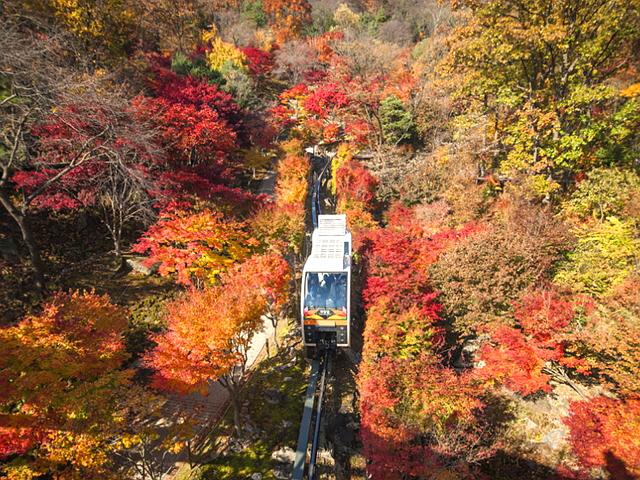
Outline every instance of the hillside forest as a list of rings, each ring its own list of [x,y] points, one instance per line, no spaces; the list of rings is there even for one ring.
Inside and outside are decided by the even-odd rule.
[[[640,1],[625,0],[3,0],[0,13],[0,478],[23,480],[290,478],[272,467],[271,448],[295,441],[308,369],[301,350],[297,317],[311,162],[304,149],[315,145],[331,154],[331,189],[338,213],[345,213],[354,239],[355,321],[363,345],[354,349],[355,454],[361,457],[360,472],[327,474],[321,478],[392,480],[515,479],[640,479]],[[260,388],[247,385],[251,344],[270,321],[276,330],[273,347],[287,362],[261,370],[303,382],[279,403],[295,402],[285,419],[260,411],[275,437],[271,444],[255,440],[251,409],[262,400]],[[229,398],[226,428],[205,427],[194,411],[167,418],[168,399],[204,396],[215,382]],[[197,455],[203,436],[214,446],[224,439],[236,456]],[[190,477],[166,476],[168,462],[189,457]],[[234,467],[244,454],[254,470]]]

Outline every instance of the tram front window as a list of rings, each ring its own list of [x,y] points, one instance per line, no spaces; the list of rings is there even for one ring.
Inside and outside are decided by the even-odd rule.
[[[338,309],[346,309],[347,303],[347,273],[306,273],[306,282],[304,306],[306,310],[313,310],[321,308]]]

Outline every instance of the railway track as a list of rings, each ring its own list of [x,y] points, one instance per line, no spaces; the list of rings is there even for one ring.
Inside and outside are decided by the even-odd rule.
[[[344,442],[340,438],[342,433],[354,441],[356,432],[341,424],[354,424],[355,385],[353,379],[354,355],[349,355],[352,338],[356,338],[356,344],[361,345],[359,332],[351,332],[352,321],[350,296],[351,288],[351,235],[346,229],[346,220],[344,216],[333,215],[335,208],[335,200],[329,192],[328,184],[331,174],[331,157],[316,155],[315,148],[310,160],[313,166],[308,204],[307,239],[312,239],[315,245],[305,244],[306,261],[302,279],[301,316],[303,340],[307,348],[307,356],[311,361],[311,370],[299,432],[292,479],[297,480],[318,480],[320,468],[330,477],[340,480],[350,478],[350,456]],[[331,291],[331,295],[326,296],[324,307],[315,307],[307,303],[310,292],[308,276],[317,276],[328,280],[325,284],[333,286],[331,290],[325,287],[325,292]],[[326,465],[317,465],[321,440],[333,445],[333,457],[347,465],[335,465],[335,474],[328,474]],[[341,299],[338,287],[343,283],[331,281],[341,275],[348,280],[344,292],[349,300]],[[341,385],[336,385],[331,366],[338,364]],[[342,408],[343,398],[351,397],[349,413],[345,413]],[[343,387],[348,384],[350,393],[346,393]],[[310,287],[322,288],[320,282]]]

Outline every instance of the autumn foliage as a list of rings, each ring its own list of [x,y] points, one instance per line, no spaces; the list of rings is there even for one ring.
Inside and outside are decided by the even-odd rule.
[[[256,234],[262,241],[283,254],[290,252],[298,253],[301,251],[305,227],[305,204],[308,192],[308,181],[310,169],[309,159],[304,155],[301,142],[296,139],[280,144],[283,154],[277,165],[277,178],[275,190],[276,196],[275,200],[269,203],[252,218],[252,225]]]
[[[375,227],[375,222],[372,215],[376,207],[375,194],[378,181],[363,165],[356,161],[351,160],[342,164],[335,172],[336,178],[335,180],[338,200],[337,210],[346,214],[351,232],[357,233],[360,230]]]
[[[582,466],[588,470],[593,468],[604,467],[613,479],[632,479],[640,475],[640,444],[638,440],[637,433],[640,428],[640,399],[630,399],[623,401],[605,397],[597,397],[587,401],[579,401],[571,404],[570,416],[565,420],[569,428],[574,449]]]
[[[261,315],[268,313],[278,315],[287,302],[289,283],[289,266],[283,258],[275,254],[253,257],[222,275],[221,284],[198,290],[193,289],[167,307],[168,331],[154,336],[157,346],[144,357],[145,364],[154,370],[152,385],[161,390],[183,393],[196,392],[207,393],[210,382],[219,380],[230,393],[233,401],[236,427],[240,432],[239,415],[239,386],[243,383],[248,351],[254,335],[264,327]]]
[[[570,302],[562,298],[555,291],[541,291],[524,297],[516,307],[514,313],[516,328],[504,325],[494,327],[490,334],[492,343],[483,345],[478,356],[487,364],[477,372],[480,378],[501,383],[524,396],[539,391],[551,392],[550,376],[545,370],[546,363],[551,362],[575,369],[581,373],[590,373],[590,364],[575,356],[577,346],[571,334],[573,327],[579,316],[592,309],[592,302],[586,298]]]
[[[622,395],[636,397],[640,392],[640,386],[637,381],[639,373],[639,365],[637,359],[640,354],[640,346],[635,340],[640,333],[637,319],[640,314],[640,301],[637,292],[640,285],[637,277],[632,277],[622,284],[601,303],[590,309],[584,319],[585,326],[577,336],[578,343],[584,350],[584,357],[603,378],[611,389],[618,392]]]
[[[276,29],[276,39],[281,42],[296,36],[300,35],[302,29],[311,19],[311,5],[305,0],[293,0],[289,1],[279,0],[266,0],[263,4],[264,10],[272,24]]]
[[[66,210],[92,206],[98,201],[102,185],[99,180],[114,162],[118,162],[133,169],[142,177],[147,177],[150,169],[165,158],[144,130],[144,126],[134,122],[135,111],[116,96],[113,100],[114,105],[95,105],[96,98],[81,98],[76,101],[61,105],[57,111],[48,115],[37,125],[33,126],[31,133],[37,140],[38,154],[28,170],[18,170],[11,176],[16,188],[32,199],[31,203],[34,207],[55,210]]]
[[[0,417],[0,456],[4,458],[32,450],[28,462],[22,467],[9,465],[6,470],[10,477],[20,471],[33,475],[59,470],[72,475],[82,473],[89,478],[97,478],[107,471],[109,460],[107,453],[111,437],[119,429],[118,398],[129,383],[132,372],[121,369],[127,356],[121,336],[127,325],[125,310],[110,303],[109,298],[95,293],[57,293],[45,305],[41,314],[27,317],[15,326],[0,329],[0,403],[3,407],[3,413]]]
[[[202,165],[207,168],[209,176],[215,175],[218,179],[227,179],[235,173],[229,156],[247,140],[242,111],[229,94],[201,80],[177,75],[159,64],[155,69],[155,75],[151,85],[156,95],[155,97],[138,96],[131,102],[137,117],[153,123],[157,128],[159,140],[170,153],[172,167],[180,169]]]
[[[444,332],[439,314],[442,308],[430,283],[424,254],[431,248],[442,250],[438,237],[428,238],[409,209],[398,206],[390,212],[388,226],[365,233],[361,249],[364,258],[365,278],[363,293],[367,317],[364,335],[363,360],[358,378],[362,424],[361,433],[365,454],[370,461],[368,471],[374,478],[399,479],[405,476],[426,476],[438,472],[455,471],[448,466],[448,457],[464,457],[471,465],[492,453],[491,441],[481,434],[475,416],[483,407],[481,392],[470,374],[459,374],[443,364],[441,356]],[[457,236],[444,231],[441,240],[445,245]],[[428,256],[433,262],[437,256]]]
[[[201,163],[220,164],[223,156],[235,148],[235,133],[215,109],[207,108],[199,108],[194,105],[175,102],[171,103],[164,99],[140,99],[135,105],[141,115],[152,120],[159,125],[162,131],[162,140],[165,145],[170,146],[175,155],[182,159],[185,164],[190,165]]]
[[[274,68],[274,61],[273,56],[270,52],[254,47],[249,46],[244,48],[241,50],[247,60],[249,71],[254,75],[258,76],[267,74]]]
[[[134,463],[132,475],[124,451],[146,452],[155,461],[181,449],[162,435],[161,410],[143,383],[150,378],[156,400],[168,393],[206,393],[215,380],[230,392],[238,435],[242,435],[242,387],[248,347],[265,321],[281,319],[296,301],[289,298],[305,241],[312,162],[305,152],[308,146],[331,157],[328,205],[345,214],[353,237],[352,278],[353,336],[362,326],[364,343],[357,375],[359,428],[367,475],[374,479],[429,480],[504,478],[630,479],[640,477],[640,341],[640,238],[640,178],[637,171],[640,146],[639,0],[576,0],[337,1],[5,0],[0,8],[0,224],[0,477],[12,480],[160,478]],[[98,293],[48,293],[95,283],[131,307],[131,314]],[[102,272],[103,236],[110,235],[118,261],[115,272]],[[140,254],[161,280],[126,272]],[[145,297],[158,283],[175,293],[169,301]],[[143,376],[127,350],[142,356]],[[234,457],[262,452],[248,447]]]
[[[147,357],[146,364],[155,370],[152,385],[160,389],[184,393],[196,391],[206,392],[209,381],[217,379],[230,372],[235,365],[242,362],[242,354],[248,347],[251,336],[261,325],[259,318],[262,311],[254,291],[247,289],[237,289],[217,287],[211,287],[200,290],[194,290],[186,297],[170,305],[167,310],[168,332],[156,337],[157,346]]]
[[[303,156],[299,154],[290,154],[285,155],[278,163],[278,171],[279,175],[276,187],[276,192],[279,203],[286,204],[299,205],[305,201],[308,187],[308,181],[307,177],[309,168],[308,160]]]
[[[168,210],[161,215],[161,219],[148,230],[133,248],[136,252],[149,254],[146,262],[150,265],[159,264],[158,270],[161,275],[176,274],[178,282],[186,285],[215,283],[221,273],[234,263],[249,256],[252,247],[257,246],[257,241],[251,238],[244,223],[224,217],[222,213],[208,209],[192,212],[180,210]]]

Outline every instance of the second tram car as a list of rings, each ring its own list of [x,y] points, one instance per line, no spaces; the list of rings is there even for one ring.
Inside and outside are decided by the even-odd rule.
[[[351,253],[351,233],[346,229],[346,215],[318,215],[318,227],[312,232],[312,250],[304,265],[302,281],[301,302],[301,316],[304,344],[308,347],[316,347],[320,341],[327,340],[334,341],[337,347],[350,347],[350,317]]]

